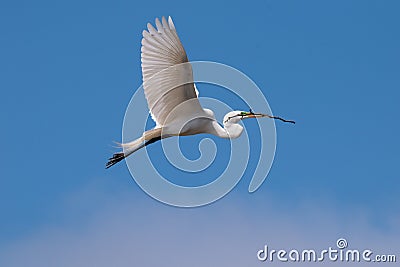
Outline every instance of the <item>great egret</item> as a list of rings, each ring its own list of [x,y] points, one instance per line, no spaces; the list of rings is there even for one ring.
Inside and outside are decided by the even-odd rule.
[[[107,169],[122,160],[141,148],[164,138],[175,136],[184,136],[205,133],[212,134],[224,138],[238,138],[244,129],[239,123],[242,119],[267,117],[281,120],[285,122],[296,123],[284,119],[266,114],[255,113],[251,111],[231,111],[224,116],[223,127],[216,121],[213,111],[202,108],[197,97],[197,90],[193,80],[192,70],[185,51],[178,36],[172,19],[168,16],[168,21],[162,16],[161,22],[157,17],[155,21],[156,29],[149,22],[147,25],[148,31],[144,30],[142,39],[141,56],[144,92],[152,117],[156,123],[156,127],[143,133],[141,137],[129,143],[120,144],[123,151],[114,154],[105,165]]]

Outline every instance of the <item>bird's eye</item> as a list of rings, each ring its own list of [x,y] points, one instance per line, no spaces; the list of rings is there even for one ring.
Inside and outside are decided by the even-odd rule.
[[[247,115],[249,113],[245,112],[241,112],[240,115]]]

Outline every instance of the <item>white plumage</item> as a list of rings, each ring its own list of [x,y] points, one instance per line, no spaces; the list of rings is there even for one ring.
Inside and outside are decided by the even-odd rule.
[[[165,125],[166,118],[177,105],[190,99],[197,99],[196,91],[194,86],[191,66],[188,62],[188,58],[177,34],[171,17],[167,20],[163,17],[161,22],[157,17],[156,22],[157,30],[149,22],[147,25],[148,31],[144,30],[143,35],[141,52],[141,56],[143,79],[143,86],[148,105],[153,118],[156,122],[157,126],[161,127]],[[193,112],[197,113],[202,111],[201,104],[197,101],[192,101]],[[173,66],[177,66],[178,70],[173,69]],[[188,64],[178,65],[183,63]]]
[[[156,123],[156,127],[146,132],[139,138],[129,143],[121,144],[123,151],[113,155],[106,165],[107,169],[141,148],[164,138],[183,135],[192,135],[202,133],[209,133],[224,138],[238,138],[244,129],[239,123],[241,119],[263,117],[282,119],[268,115],[242,111],[232,111],[225,115],[223,122],[224,128],[217,122],[212,111],[207,109],[203,109],[198,99],[198,92],[193,81],[192,68],[182,44],[178,36],[172,19],[168,16],[168,22],[163,16],[161,22],[157,17],[155,21],[156,29],[149,22],[147,26],[148,30],[143,31],[141,54],[141,61],[144,91],[150,112]]]

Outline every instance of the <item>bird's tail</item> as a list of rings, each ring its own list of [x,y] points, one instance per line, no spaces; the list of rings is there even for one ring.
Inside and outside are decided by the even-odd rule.
[[[122,148],[124,150],[123,151],[115,153],[108,161],[106,164],[106,169],[107,169],[119,162],[133,153],[147,145],[152,143],[161,139],[161,134],[162,130],[160,128],[156,128],[145,132],[141,137],[131,142],[127,143],[118,143],[118,146]]]

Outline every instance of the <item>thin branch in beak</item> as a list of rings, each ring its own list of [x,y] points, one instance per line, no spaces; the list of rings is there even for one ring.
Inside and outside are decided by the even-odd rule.
[[[266,117],[274,119],[281,120],[281,121],[295,124],[295,121],[291,120],[287,120],[277,116],[273,116],[266,114],[255,114],[258,115],[262,115],[262,117]]]
[[[295,124],[295,121],[291,120],[287,120],[277,116],[272,116],[267,114],[255,113],[250,109],[251,110],[247,113],[248,112],[243,112],[234,116],[227,118],[228,119],[224,121],[226,122],[232,118],[237,117],[242,117],[239,119],[256,118],[266,117],[270,118],[280,120],[284,122],[292,123]]]

